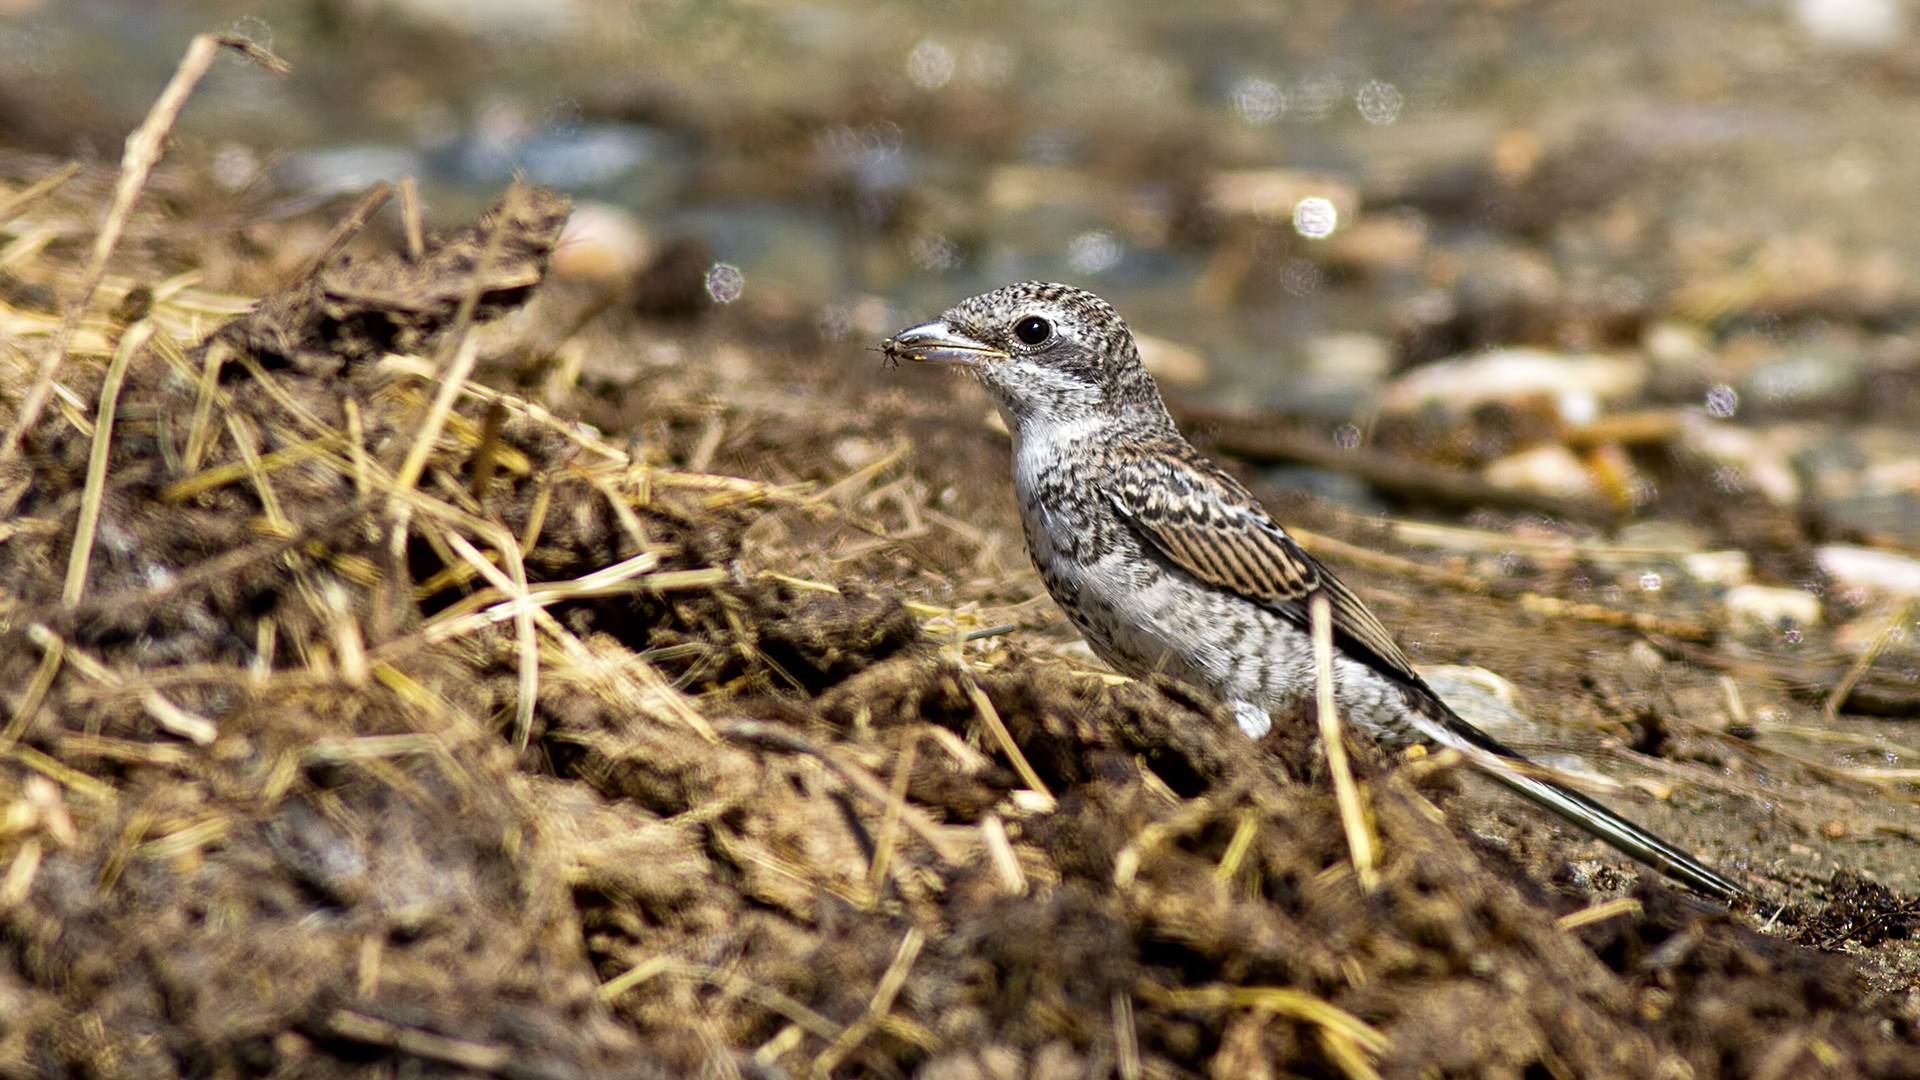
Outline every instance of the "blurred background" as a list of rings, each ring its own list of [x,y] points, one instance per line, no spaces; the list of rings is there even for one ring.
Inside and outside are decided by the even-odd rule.
[[[690,236],[739,269],[755,303],[814,319],[824,335],[871,334],[985,288],[1026,277],[1065,278],[1102,290],[1143,328],[1196,352],[1175,375],[1241,403],[1350,409],[1353,395],[1397,367],[1481,346],[1524,342],[1573,352],[1655,345],[1662,359],[1710,337],[1760,397],[1847,395],[1911,321],[1919,218],[1902,195],[1920,186],[1920,51],[1897,0],[1478,0],[1155,4],[447,0],[0,0],[0,140],[12,147],[112,160],[196,31],[221,27],[268,45],[295,64],[289,79],[225,58],[176,128],[175,154],[199,161],[236,204],[355,193],[378,178],[420,177],[429,218],[460,222],[517,171],[588,201],[594,222],[639,259]],[[1314,195],[1332,203],[1333,222],[1294,222],[1297,203]]]
[[[1024,277],[1069,280],[1107,295],[1148,338],[1148,361],[1184,402],[1287,414],[1330,447],[1376,442],[1513,486],[1643,508],[1660,494],[1630,455],[1597,462],[1560,435],[1628,402],[1682,409],[1687,447],[1723,464],[1719,482],[1792,507],[1811,497],[1839,535],[1920,544],[1920,442],[1903,429],[1920,401],[1920,216],[1905,196],[1920,182],[1920,45],[1898,0],[1316,0],[1304,3],[971,3],[456,0],[0,0],[0,145],[109,165],[195,32],[219,27],[269,46],[295,65],[287,79],[225,57],[177,125],[168,162],[197,176],[173,189],[200,219],[245,223],[237,232],[209,229],[196,262],[209,287],[257,292],[253,255],[293,265],[313,250],[343,205],[376,180],[417,176],[430,221],[463,222],[518,172],[579,200],[562,274],[615,281],[654,275],[657,307],[725,301],[759,321],[851,351],[970,294]],[[1493,348],[1507,365],[1387,393],[1391,379],[1419,364]],[[1376,425],[1379,408],[1473,410],[1496,398],[1511,407],[1470,423]],[[1274,478],[1374,509],[1367,488],[1311,469]]]

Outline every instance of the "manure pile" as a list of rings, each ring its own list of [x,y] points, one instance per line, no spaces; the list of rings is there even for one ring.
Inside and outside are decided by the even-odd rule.
[[[1381,855],[1375,888],[1359,883],[1307,716],[1280,723],[1279,755],[1256,755],[1221,710],[1171,684],[1112,682],[1043,658],[979,665],[929,637],[895,591],[744,571],[749,528],[773,507],[813,506],[810,489],[664,467],[514,396],[471,381],[481,324],[515,310],[537,286],[567,209],[549,192],[517,189],[473,226],[403,255],[328,264],[241,315],[195,289],[109,278],[0,490],[0,925],[0,1074],[98,1076],[924,1077],[932,1080],[1184,1077],[1768,1077],[1920,1074],[1900,1004],[1869,996],[1848,960],[1768,937],[1653,883],[1613,902],[1539,884],[1444,813],[1450,766],[1353,748]],[[0,351],[0,400],[10,427],[53,338],[17,336]],[[17,281],[72,273],[50,257],[15,264]]]

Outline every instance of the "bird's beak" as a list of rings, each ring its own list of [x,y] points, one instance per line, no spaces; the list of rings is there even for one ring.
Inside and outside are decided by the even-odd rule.
[[[881,346],[884,353],[893,360],[908,359],[919,362],[972,367],[977,367],[990,359],[1008,357],[1008,353],[983,344],[951,329],[945,321],[937,320],[909,328],[884,341]]]

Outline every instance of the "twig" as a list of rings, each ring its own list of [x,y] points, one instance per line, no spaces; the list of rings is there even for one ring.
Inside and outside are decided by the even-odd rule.
[[[1257,834],[1260,815],[1258,811],[1250,808],[1241,811],[1239,823],[1214,873],[1215,879],[1223,884],[1230,883],[1238,871]]]
[[[812,1063],[811,1072],[812,1080],[829,1080],[833,1069],[878,1027],[891,1010],[894,1002],[925,942],[924,932],[919,927],[912,927],[906,933],[890,966],[882,976],[864,1015],[839,1033]]]
[[[68,307],[57,335],[0,447],[0,464],[16,458],[23,439],[38,421],[73,338],[106,271],[106,265],[122,236],[138,196],[163,150],[165,139],[184,104],[222,47],[233,48],[271,70],[283,73],[289,69],[282,61],[250,41],[221,35],[203,34],[193,38],[181,62],[140,126],[128,136],[122,160],[122,169],[113,200],[90,255],[79,294]],[[12,500],[0,508],[0,519],[12,515]]]
[[[762,985],[731,971],[675,960],[667,969],[669,973],[704,981],[745,998],[784,1017],[822,1039],[833,1040],[844,1032],[840,1026],[782,992]]]
[[[424,255],[424,232],[417,183],[410,173],[401,177],[398,184],[403,231],[407,248],[407,256],[410,261],[418,262]]]
[[[877,902],[886,881],[890,861],[897,842],[901,816],[920,739],[920,732],[909,727],[902,734],[894,768],[894,773],[882,819],[875,841],[875,849],[870,868],[869,883]]]
[[[197,390],[195,404],[182,461],[183,472],[190,474],[197,472],[206,448],[212,409],[217,397],[221,396],[218,383],[219,370],[225,359],[226,345],[221,339],[216,338],[208,343],[203,358],[203,365]]]
[[[55,645],[44,652],[42,661],[16,705],[14,714],[4,731],[0,731],[0,753],[12,746],[27,730],[61,668],[64,656],[64,641],[56,636]]]
[[[1331,603],[1324,592],[1316,592],[1310,602],[1311,629],[1317,676],[1318,723],[1353,864],[1361,887],[1371,893],[1378,885],[1373,844],[1359,792],[1351,772],[1337,711],[1333,668]]]
[[[480,442],[469,459],[470,490],[476,502],[484,502],[491,486],[498,462],[502,430],[507,413],[505,406],[496,399],[486,409],[483,419]]]
[[[764,721],[750,720],[734,720],[714,724],[715,730],[725,737],[789,752],[806,754],[822,761],[865,798],[883,807],[889,803],[888,789],[858,765],[815,744],[803,736],[783,726]],[[945,865],[956,866],[964,862],[964,855],[923,810],[906,803],[900,810],[902,822],[925,841]]]
[[[1299,990],[1282,987],[1254,987],[1218,985],[1170,991],[1144,979],[1135,983],[1134,993],[1145,1000],[1169,1009],[1201,1009],[1250,1008],[1261,1009],[1313,1025],[1323,1038],[1331,1036],[1341,1051],[1329,1054],[1350,1080],[1378,1080],[1378,1075],[1362,1054],[1381,1054],[1389,1045],[1388,1037],[1351,1014],[1326,1001]]]
[[[1143,1072],[1133,1001],[1130,993],[1124,988],[1116,988],[1111,994],[1111,1010],[1117,1062],[1116,1069],[1121,1080],[1141,1080]]]
[[[392,196],[395,187],[383,179],[367,190],[348,213],[334,227],[318,249],[299,267],[286,284],[285,288],[293,288],[303,284],[323,269],[367,223],[371,218]]]
[[[110,363],[102,385],[84,489],[61,600],[70,609],[82,599],[100,513],[118,398],[130,359],[154,333],[154,323],[143,319],[125,332]]]
[[[1915,603],[1911,599],[1901,604],[1886,624],[1862,653],[1827,697],[1822,708],[1822,718],[1830,724],[1836,719],[1839,709],[1859,681],[1912,613]]]
[[[1560,917],[1556,921],[1556,925],[1563,930],[1569,930],[1625,915],[1639,915],[1643,909],[1642,901],[1632,897],[1623,897],[1590,906]]]
[[[534,633],[534,608],[526,603],[529,593],[516,543],[510,535],[494,538],[503,560],[517,572],[509,579],[456,531],[448,530],[445,534],[445,541],[471,566],[518,603],[514,610],[519,666],[519,698],[516,704],[514,737],[516,748],[525,749],[528,743],[538,689],[538,651]]]
[[[1044,803],[1050,806],[1057,802],[1047,786],[1027,759],[992,703],[971,673],[956,661],[955,670],[963,688],[974,705],[979,716],[1028,788],[1038,794]]]
[[[463,1041],[415,1028],[405,1027],[343,1009],[334,1011],[326,1020],[326,1031],[335,1037],[350,1041],[389,1048],[412,1056],[479,1072],[497,1073],[512,1065],[514,1054],[502,1047]]]
[[[1024,895],[1028,890],[1029,884],[1001,818],[990,810],[980,813],[978,828],[990,860],[1006,891],[1011,895]]]
[[[70,162],[0,203],[0,227],[5,225],[21,215],[35,203],[50,194],[80,172],[82,167],[79,162]]]
[[[502,212],[491,231],[473,270],[467,290],[447,328],[435,366],[442,384],[396,477],[397,484],[404,490],[415,486],[452,409],[477,361],[478,341],[470,336],[473,318],[508,231],[508,223],[522,202],[521,188],[516,184],[508,193],[502,205]]]

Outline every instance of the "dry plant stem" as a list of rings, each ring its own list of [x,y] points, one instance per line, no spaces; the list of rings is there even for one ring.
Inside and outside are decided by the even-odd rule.
[[[7,224],[25,212],[42,199],[79,173],[82,166],[77,162],[69,162],[57,170],[0,203],[0,226]]]
[[[1644,909],[1641,901],[1632,897],[1623,897],[1597,904],[1559,917],[1555,922],[1562,930],[1569,930],[1625,915],[1638,915]]]
[[[865,1014],[838,1034],[813,1062],[810,1072],[813,1080],[829,1080],[833,1069],[881,1024],[892,1008],[894,1002],[925,942],[924,932],[917,926],[907,931],[890,966],[882,976]]]
[[[1117,1061],[1117,1071],[1121,1080],[1140,1080],[1143,1070],[1136,1022],[1132,997],[1126,989],[1116,989],[1111,995],[1111,1010]]]
[[[526,603],[529,594],[523,566],[519,560],[517,545],[509,535],[494,538],[503,559],[515,573],[511,579],[504,575],[459,533],[449,530],[445,534],[446,542],[464,559],[492,583],[518,602],[514,615],[518,647],[519,675],[518,699],[515,712],[515,747],[524,750],[528,743],[538,689],[538,649],[534,634],[534,609]]]
[[[400,177],[398,184],[403,229],[409,260],[417,262],[424,256],[424,232],[417,183],[411,174]]]
[[[342,1009],[334,1012],[327,1018],[327,1026],[335,1037],[365,1044],[392,1048],[408,1055],[479,1072],[497,1072],[511,1064],[513,1054],[504,1048],[462,1041],[415,1028],[402,1027],[386,1021]]]
[[[1898,629],[1902,627],[1914,609],[1914,602],[1910,600],[1901,604],[1880,632],[1856,660],[1825,700],[1822,710],[1823,719],[1830,724],[1837,718],[1838,711],[1859,681],[1891,640]]]
[[[472,372],[477,362],[479,341],[471,336],[463,336],[452,359],[441,373],[441,386],[435,397],[408,453],[396,475],[396,484],[403,490],[415,488],[459,394],[459,386]]]
[[[1390,1044],[1383,1034],[1331,1003],[1293,988],[1215,985],[1190,989],[1168,990],[1145,980],[1135,983],[1135,993],[1145,1000],[1176,1009],[1256,1008],[1313,1025],[1344,1074],[1351,1080],[1378,1080],[1378,1074],[1367,1061],[1365,1055],[1382,1053]]]
[[[868,800],[884,808],[889,802],[887,788],[859,765],[825,749],[786,727],[763,721],[737,720],[715,723],[713,729],[727,738],[753,743],[787,752],[807,754],[827,764],[841,779]],[[901,821],[925,842],[944,864],[957,867],[965,861],[965,854],[922,809],[909,803],[901,805]]]
[[[831,1041],[839,1037],[845,1029],[780,991],[759,984],[734,972],[676,960],[669,963],[668,972],[712,984],[781,1015],[820,1038]]]
[[[1340,814],[1358,881],[1365,891],[1372,892],[1378,884],[1372,838],[1358,788],[1351,773],[1336,707],[1333,665],[1331,605],[1324,593],[1316,593],[1310,603],[1311,628],[1317,678],[1316,690],[1319,733],[1325,749]]]
[[[208,344],[204,357],[202,373],[197,390],[196,401],[182,461],[183,472],[190,476],[198,471],[206,448],[212,408],[220,394],[218,383],[219,370],[225,359],[226,346],[221,340],[216,339]]]
[[[113,200],[88,259],[80,293],[68,307],[54,340],[0,448],[0,465],[15,459],[23,439],[38,421],[70,345],[106,271],[106,265],[121,238],[139,194],[162,152],[165,138],[195,86],[207,72],[222,46],[234,49],[273,71],[285,73],[286,64],[249,41],[220,35],[202,34],[192,39],[182,61],[141,125],[127,138],[122,160],[122,169]],[[0,506],[0,518],[10,516],[14,505]]]
[[[487,407],[483,420],[480,443],[470,457],[470,490],[476,502],[483,502],[490,489],[497,466],[497,454],[499,450],[502,430],[507,414],[506,407],[497,400]]]
[[[987,695],[961,661],[955,660],[955,670],[963,688],[974,705],[978,714],[1001,749],[1008,757],[1016,773],[1028,787],[1050,805],[1056,801],[1049,789],[1026,758]]]
[[[471,325],[489,273],[496,263],[507,229],[497,226],[491,232],[472,273],[468,289],[448,327],[435,365],[441,385],[417,436],[396,477],[398,485],[404,490],[415,486],[452,409],[477,361],[478,342],[470,336]],[[522,200],[521,189],[516,183],[503,202],[502,220],[510,219]]]
[[[365,226],[371,218],[391,197],[394,190],[393,185],[381,180],[364,193],[347,215],[336,224],[320,247],[298,268],[289,281],[287,287],[297,286],[305,282],[327,265]]]
[[[1029,885],[1002,819],[991,810],[980,813],[978,828],[985,848],[1004,889],[1010,895],[1025,895]]]
[[[920,739],[920,733],[910,728],[902,732],[888,799],[875,843],[875,849],[869,873],[869,885],[877,902],[886,882],[890,861],[898,841],[901,813],[906,804],[907,791]]]
[[[0,752],[7,750],[24,734],[58,673],[62,663],[64,642],[56,637],[54,646],[46,649],[41,663],[16,706],[16,711],[4,731],[0,731]]]
[[[82,598],[100,513],[118,398],[127,367],[132,357],[154,333],[154,323],[143,319],[125,332],[109,365],[101,390],[86,479],[62,595],[63,604],[70,608],[78,604]]]

